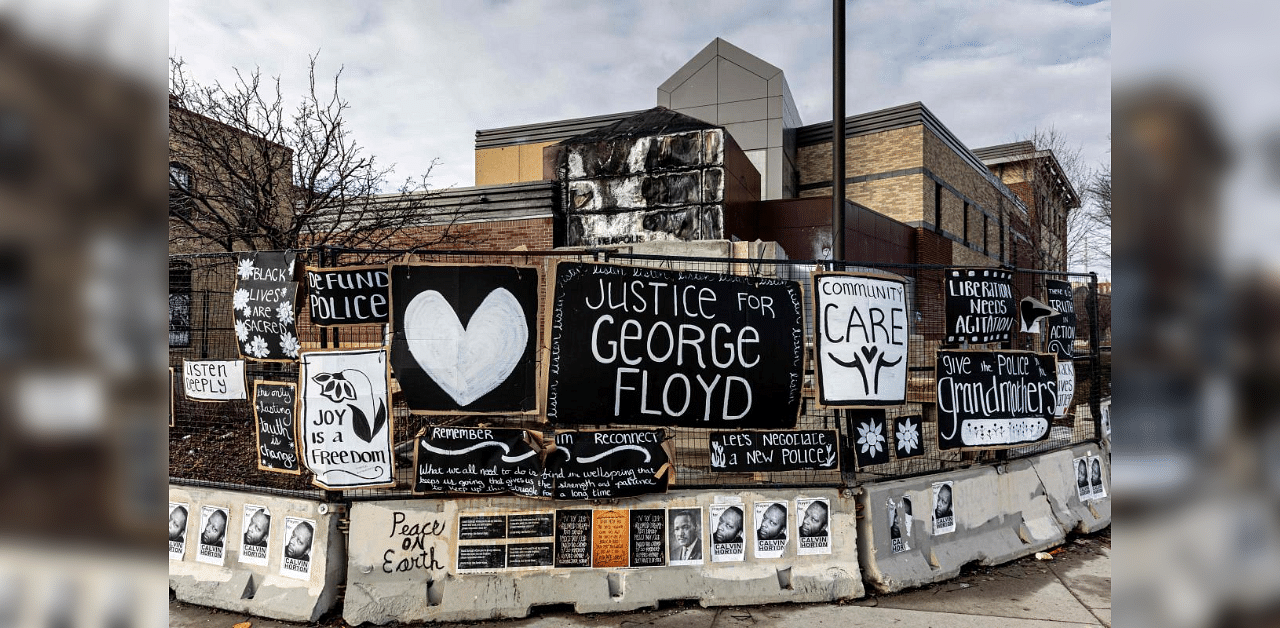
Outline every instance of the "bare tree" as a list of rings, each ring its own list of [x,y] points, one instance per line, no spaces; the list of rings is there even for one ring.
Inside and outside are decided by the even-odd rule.
[[[389,180],[394,167],[384,167],[352,138],[344,117],[350,106],[337,91],[340,71],[334,76],[331,93],[317,85],[315,55],[310,58],[309,87],[294,110],[286,111],[279,78],[265,82],[258,69],[243,75],[238,69],[232,85],[201,84],[188,75],[181,59],[170,58],[169,90],[170,176],[170,250],[227,250],[291,249],[311,246],[361,247],[462,245],[475,244],[456,224],[468,208],[447,207],[428,183],[435,160],[427,172],[394,186]]]
[[[1110,242],[1111,226],[1111,169],[1108,163],[1096,173],[1086,189],[1086,194],[1092,202],[1092,206],[1088,216],[1099,242],[1097,252],[1100,257],[1110,263],[1111,258]]]
[[[1101,252],[1106,251],[1105,259],[1109,260],[1109,227],[1104,231],[1097,219],[1091,191],[1098,178],[1081,156],[1081,146],[1071,143],[1053,127],[1037,129],[1025,140],[1025,157],[1010,164],[1016,175],[1010,184],[1027,206],[1031,223],[1028,236],[1042,268],[1053,269],[1090,266],[1102,259]]]

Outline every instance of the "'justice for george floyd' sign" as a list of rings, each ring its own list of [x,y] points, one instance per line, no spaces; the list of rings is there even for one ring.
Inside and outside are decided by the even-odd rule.
[[[547,419],[558,424],[613,423],[721,428],[793,427],[798,414],[802,382],[803,352],[802,294],[798,282],[614,265],[561,262],[555,266],[555,294],[549,329]],[[591,396],[573,392],[584,390],[601,391]]]

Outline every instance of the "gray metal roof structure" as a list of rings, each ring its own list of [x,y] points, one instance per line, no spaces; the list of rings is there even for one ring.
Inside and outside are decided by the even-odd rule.
[[[481,130],[475,132],[475,150],[494,148],[530,143],[558,142],[580,134],[613,124],[642,112],[643,110],[599,115],[595,116]]]

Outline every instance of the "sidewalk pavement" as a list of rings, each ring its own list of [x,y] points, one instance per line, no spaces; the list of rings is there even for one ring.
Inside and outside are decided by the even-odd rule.
[[[446,627],[487,626],[506,628],[600,628],[611,626],[670,628],[735,628],[789,626],[848,628],[891,626],[906,628],[978,626],[998,628],[1065,628],[1069,626],[1111,626],[1111,528],[1090,536],[1074,538],[1053,552],[1054,560],[1043,561],[1030,557],[997,567],[974,567],[947,582],[885,596],[871,596],[844,604],[809,604],[703,608],[694,603],[632,613],[581,615],[563,611],[540,613],[525,619],[426,625]],[[251,617],[175,602],[170,603],[170,628],[231,628],[240,622],[251,622],[251,628],[295,628],[300,625]],[[337,613],[318,625],[328,627],[345,627]]]

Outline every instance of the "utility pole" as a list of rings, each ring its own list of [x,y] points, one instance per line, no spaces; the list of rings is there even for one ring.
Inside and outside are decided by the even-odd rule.
[[[845,198],[845,61],[845,0],[833,0],[833,111],[832,180],[831,257],[833,261],[845,259],[845,214],[844,210]]]

